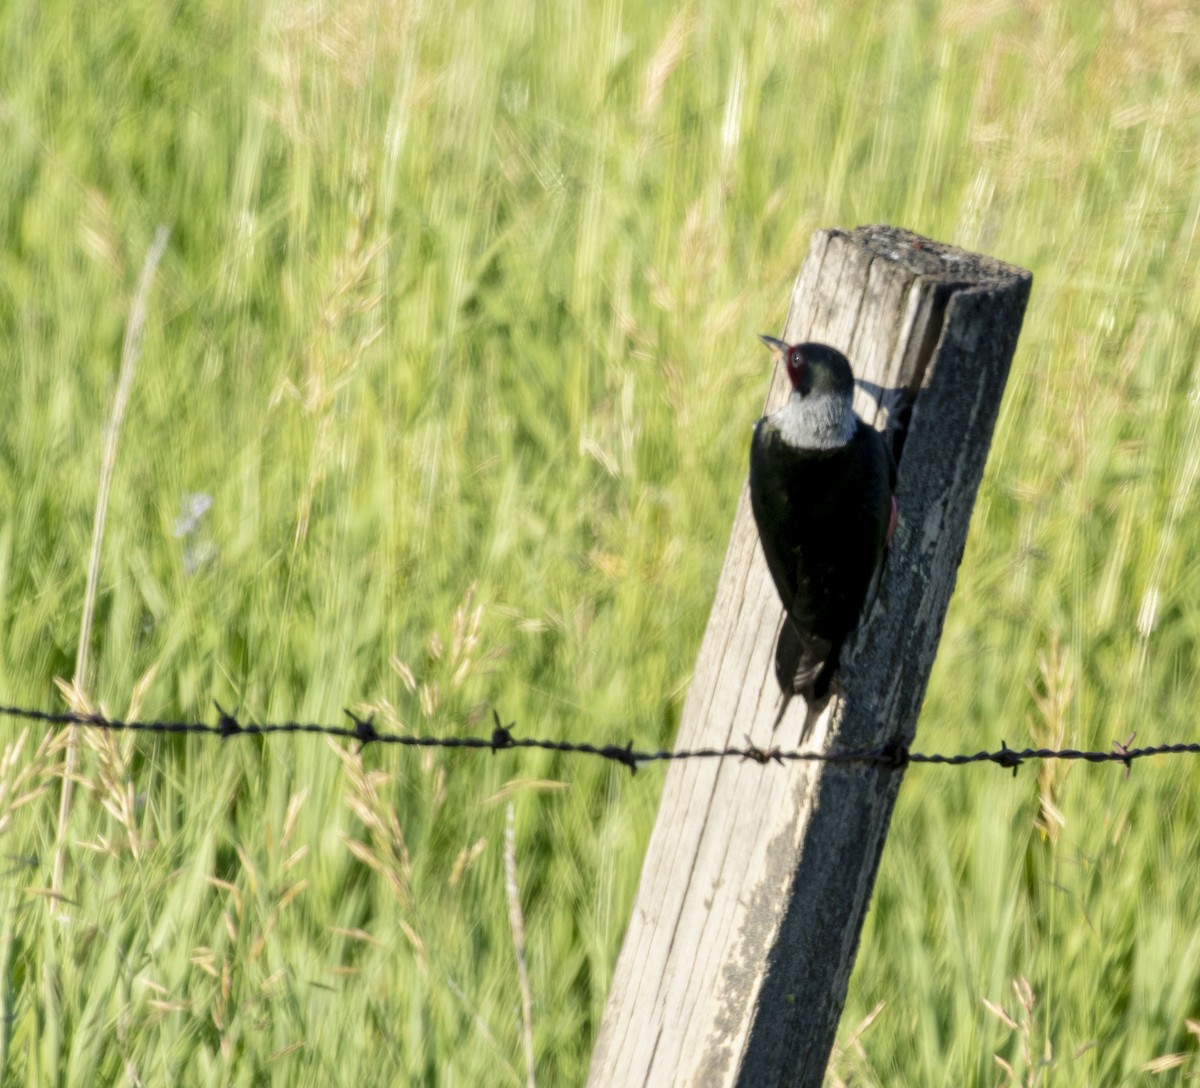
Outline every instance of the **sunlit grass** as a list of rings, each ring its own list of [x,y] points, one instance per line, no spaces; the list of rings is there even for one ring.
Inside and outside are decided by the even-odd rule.
[[[124,0],[97,17],[64,3],[0,8],[0,388],[0,694],[50,707],[74,669],[100,461],[130,297],[157,223],[171,226],[113,480],[86,697],[114,713],[210,717],[213,699],[247,717],[335,721],[345,706],[399,729],[485,731],[487,703],[528,734],[665,744],[672,737],[721,561],[768,370],[754,333],[780,327],[790,285],[815,227],[887,220],[1030,267],[1035,286],[918,737],[923,748],[1194,739],[1200,626],[1195,489],[1200,459],[1200,297],[1194,272],[1200,197],[1200,25],[1188,4],[1014,4],[522,5],[150,5]],[[8,723],[0,779],[3,850],[0,1048],[7,1083],[525,1084],[520,995],[504,890],[504,808],[512,799],[539,1084],[582,1083],[662,780],[547,754],[337,752],[321,740],[82,739],[61,900],[49,897],[63,753]],[[848,1001],[833,1076],[861,1084],[1035,1083],[1027,1054],[1055,1084],[1138,1083],[1154,1059],[1195,1052],[1200,995],[1197,768],[1169,760],[1120,768],[912,770],[904,786]],[[193,494],[211,497],[207,513],[180,520]]]

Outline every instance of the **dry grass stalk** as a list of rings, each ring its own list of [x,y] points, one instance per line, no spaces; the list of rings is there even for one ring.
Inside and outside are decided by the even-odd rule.
[[[111,416],[104,433],[103,453],[74,677],[71,686],[79,705],[72,705],[71,710],[90,709],[85,693],[100,563],[111,482],[114,474],[119,435],[127,407],[140,353],[150,287],[171,233],[161,225],[148,252],[136,287],[123,345],[118,383]],[[62,780],[51,888],[55,896],[60,895],[65,864],[66,826],[70,810],[77,757],[76,745],[77,727],[71,727]]]
[[[511,802],[507,805],[504,858],[505,862],[505,886],[508,903],[510,926],[513,938],[522,1008],[522,1038],[527,1074],[527,1088],[536,1088],[532,1027],[532,999],[525,953],[524,923],[518,888],[515,845],[514,808]]]
[[[1021,1055],[1024,1067],[1024,1077],[1020,1081],[1012,1064],[998,1054],[993,1055],[994,1063],[1006,1073],[1006,1086],[1020,1085],[1024,1088],[1034,1088],[1042,1082],[1044,1071],[1053,1065],[1054,1058],[1052,1045],[1048,1036],[1045,1040],[1040,1058],[1035,1058],[1033,1045],[1035,996],[1029,981],[1022,976],[1011,981],[1013,993],[1021,1009],[1016,1019],[1001,1006],[985,998],[982,1002],[986,1009],[1009,1029],[1019,1035]]]

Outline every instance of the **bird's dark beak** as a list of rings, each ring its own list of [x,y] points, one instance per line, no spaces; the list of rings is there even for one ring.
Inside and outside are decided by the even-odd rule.
[[[788,346],[784,341],[765,334],[760,334],[760,338],[763,342],[771,351],[773,357],[786,354]]]

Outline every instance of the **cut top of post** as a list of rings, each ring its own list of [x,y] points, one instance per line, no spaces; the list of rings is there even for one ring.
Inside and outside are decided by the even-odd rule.
[[[983,293],[995,299],[1019,299],[1022,312],[1032,278],[1027,270],[997,259],[938,242],[897,227],[870,225],[849,230],[829,229],[817,232],[793,290],[783,338],[792,342],[811,340],[826,342],[844,352],[853,364],[857,386],[855,409],[861,417],[882,429],[892,429],[897,460],[901,458],[910,417],[919,392],[933,377],[927,372],[942,333],[948,303],[955,295]],[[790,390],[785,375],[777,373],[768,393],[765,411],[771,411],[785,400]]]

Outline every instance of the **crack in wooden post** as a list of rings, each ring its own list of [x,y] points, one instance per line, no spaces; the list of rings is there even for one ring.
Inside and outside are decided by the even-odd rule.
[[[882,765],[681,761],[669,770],[591,1067],[591,1088],[646,1086],[819,1086],[834,1038],[902,770]],[[848,354],[860,383],[855,407],[864,418],[900,427],[899,521],[876,597],[842,655],[840,693],[814,728],[812,742],[817,748],[870,748],[892,742],[911,744],[1032,280],[1025,270],[890,227],[818,231],[794,289],[783,338],[826,341]],[[796,698],[772,735],[779,695],[773,672],[773,649],[783,611],[761,554],[745,488],[680,724],[678,745],[723,747],[750,739],[763,750],[797,739],[806,707]],[[766,399],[769,412],[787,396],[787,378],[777,371]]]

